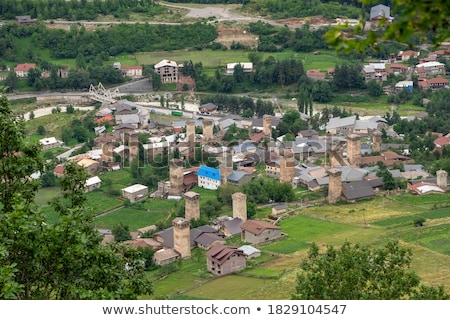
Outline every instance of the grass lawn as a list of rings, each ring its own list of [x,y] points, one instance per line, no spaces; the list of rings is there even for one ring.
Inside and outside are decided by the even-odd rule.
[[[379,226],[386,227],[390,227],[402,225],[409,225],[409,226],[413,225],[414,220],[418,218],[425,218],[429,222],[428,220],[432,220],[446,218],[450,218],[450,212],[449,208],[443,208],[439,209],[427,211],[424,211],[423,213],[392,218],[390,218],[375,222],[372,224]],[[429,225],[426,221],[424,225]]]
[[[261,246],[262,249],[281,254],[291,254],[297,251],[309,248],[312,242],[340,245],[346,240],[353,242],[365,242],[376,237],[379,233],[379,231],[371,229],[314,219],[300,215],[296,215],[283,220],[279,224],[283,233],[288,234],[285,238],[268,245]]]
[[[122,205],[123,201],[115,197],[113,197],[99,190],[94,190],[86,194],[87,200],[87,205],[92,208],[96,214],[113,209]]]
[[[182,294],[192,299],[203,299],[226,300],[251,300],[255,290],[264,290],[265,283],[276,281],[277,280],[270,280],[258,278],[241,276],[239,275],[228,275],[208,282],[200,287],[194,288]],[[271,299],[278,299],[275,296]]]
[[[185,61],[191,61],[195,64],[201,62],[204,69],[216,69],[219,67],[225,67],[227,63],[240,62],[249,61],[248,56],[249,51],[239,50],[211,50],[195,50],[189,51],[185,50],[167,51],[157,51],[146,53],[137,53],[135,56],[139,64],[152,65],[157,63],[164,59],[172,60],[181,63]],[[302,60],[305,70],[312,69],[318,69],[325,71],[329,68],[334,68],[336,64],[340,64],[345,60],[336,56],[333,52],[324,52],[318,56],[311,53],[296,52],[288,50],[282,52],[262,53],[264,60],[271,56],[278,60],[282,60],[294,58]]]
[[[48,202],[52,200],[56,197],[60,195],[61,195],[61,191],[60,187],[47,187],[45,188],[40,188],[37,193],[35,199],[35,201],[38,206],[44,206],[48,205]]]
[[[216,190],[211,190],[196,186],[190,191],[192,191],[200,194],[200,204],[202,204],[211,199],[216,199],[217,195],[217,194]]]
[[[26,122],[26,130],[29,135],[33,135],[37,132],[37,128],[41,125],[44,126],[46,133],[45,135],[48,137],[54,137],[58,139],[61,139],[64,128],[70,127],[71,122],[76,119],[78,119],[87,112],[79,111],[77,113],[71,114],[64,112],[53,114],[47,115],[30,120]]]
[[[191,251],[192,258],[188,260],[181,260],[181,266],[177,263],[173,266],[179,269],[175,272],[170,273],[161,280],[154,282],[154,289],[155,295],[150,297],[146,296],[142,297],[144,299],[157,299],[166,298],[178,292],[180,292],[196,286],[202,282],[213,277],[210,273],[206,271],[206,259],[204,255],[200,255],[200,259],[197,259],[195,252],[197,250],[202,254],[204,253],[202,249],[196,248]],[[148,276],[152,279],[156,279],[161,278],[164,267],[160,269],[148,272]]]
[[[161,213],[149,212],[145,210],[141,210],[130,208],[124,208],[114,211],[96,218],[95,223],[98,228],[103,228],[110,229],[119,224],[120,223],[129,226],[130,230],[133,231],[143,227],[151,225],[156,224],[165,216],[165,213]]]

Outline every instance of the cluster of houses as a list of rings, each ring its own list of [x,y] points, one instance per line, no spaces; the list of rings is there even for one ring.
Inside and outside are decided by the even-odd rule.
[[[173,219],[171,227],[153,233],[152,237],[143,237],[144,233],[148,231],[156,231],[156,226],[149,226],[138,230],[132,239],[126,242],[131,245],[137,247],[148,247],[155,251],[153,258],[156,265],[165,265],[183,259],[190,259],[192,248],[200,248],[206,250],[207,270],[216,275],[224,275],[245,269],[247,260],[258,257],[262,252],[254,246],[276,240],[287,235],[282,233],[281,228],[271,221],[255,220],[247,219],[247,198],[245,194],[237,192],[232,195],[233,203],[233,211],[232,216],[224,216],[216,218],[211,224],[194,228],[190,228],[190,220],[200,218],[200,207],[199,203],[201,195],[191,191],[183,193],[185,200],[185,216]],[[226,239],[236,236],[240,236],[245,245],[239,247],[226,245]],[[140,185],[135,185],[126,189],[130,191],[142,192],[145,187]],[[113,240],[113,235],[104,237],[104,244]]]

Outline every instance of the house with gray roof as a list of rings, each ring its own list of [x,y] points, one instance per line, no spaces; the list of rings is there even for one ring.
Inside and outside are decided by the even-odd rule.
[[[227,177],[227,182],[234,185],[241,186],[246,183],[250,181],[252,179],[252,175],[249,173],[245,171],[235,170]]]
[[[354,115],[352,116],[346,117],[344,118],[336,117],[329,120],[326,126],[326,130],[328,134],[329,133],[339,135],[348,135],[352,133],[354,129],[356,120],[356,116]]]
[[[382,4],[377,4],[379,5],[372,6],[370,10],[370,16],[369,18],[372,23],[375,23],[383,19],[385,19],[391,22],[394,18],[390,15],[390,7]]]
[[[355,123],[354,127],[353,132],[362,136],[367,136],[372,132],[378,129],[378,124],[376,121],[364,120],[356,120]]]
[[[231,126],[235,125],[237,127],[235,128],[243,129],[245,129],[244,128],[240,122],[229,118],[221,120],[220,119],[218,125],[220,129],[221,130],[225,131],[228,130]]]
[[[226,237],[230,237],[235,236],[241,234],[241,227],[244,222],[239,218],[232,218],[228,217],[227,219],[220,222],[219,221],[219,226],[220,230]]]
[[[250,245],[244,245],[238,248],[238,249],[242,250],[246,258],[246,259],[250,259],[258,257],[261,255],[261,250],[258,249]]]
[[[131,125],[135,128],[137,129],[140,126],[141,122],[138,114],[137,113],[135,114],[123,114],[115,115],[115,118],[116,124],[120,125],[121,124],[126,124]]]
[[[368,175],[369,171],[361,168],[355,168],[347,166],[338,166],[340,167],[335,167],[342,171],[342,173],[341,178],[343,182],[360,181],[362,181],[365,176]]]
[[[219,244],[223,244],[225,246],[226,242],[224,238],[215,233],[203,233],[195,239],[195,242],[198,247],[205,249],[209,249],[213,246]]]
[[[342,195],[345,200],[352,202],[359,200],[375,197],[375,191],[371,185],[368,181],[362,180],[363,181],[344,182],[342,185]]]

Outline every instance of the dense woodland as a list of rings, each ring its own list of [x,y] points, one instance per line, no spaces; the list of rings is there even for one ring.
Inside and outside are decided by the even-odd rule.
[[[42,20],[60,19],[73,20],[94,20],[100,15],[112,15],[116,18],[128,18],[130,13],[137,13],[152,16],[160,14],[165,10],[163,6],[157,4],[152,0],[79,0],[72,1],[60,0],[4,0],[0,2],[0,15],[3,19],[10,20],[14,20],[16,16],[27,15]]]

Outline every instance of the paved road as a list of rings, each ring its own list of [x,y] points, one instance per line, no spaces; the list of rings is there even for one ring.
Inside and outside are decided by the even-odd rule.
[[[73,147],[65,152],[56,156],[57,159],[60,160],[66,159],[71,156],[72,153],[77,150],[81,148],[84,144],[84,143],[77,145]]]

